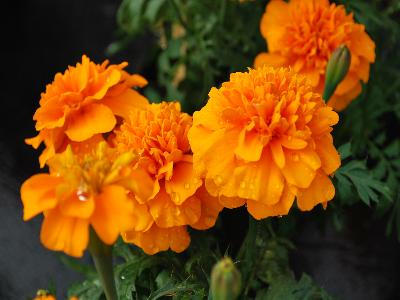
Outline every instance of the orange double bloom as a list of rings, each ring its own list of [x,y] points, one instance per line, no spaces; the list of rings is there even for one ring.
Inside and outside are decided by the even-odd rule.
[[[317,92],[322,94],[325,82],[325,72],[328,60],[335,49],[342,45],[346,45],[351,53],[351,63],[349,71],[345,78],[338,86],[328,105],[339,111],[344,109],[347,105],[361,93],[362,86],[360,81],[367,82],[369,78],[370,64],[375,61],[375,44],[365,31],[364,25],[355,23],[352,14],[347,14],[343,5],[329,4],[329,0],[291,0],[287,2],[280,0],[271,0],[267,6],[260,25],[260,30],[268,45],[268,52],[259,54],[255,60],[255,66],[267,65],[275,67],[290,66],[298,73],[306,75]]]
[[[193,171],[192,155],[187,135],[192,123],[192,117],[185,113],[181,112],[179,103],[168,103],[164,102],[160,104],[151,104],[144,110],[139,108],[131,110],[129,119],[124,122],[119,129],[115,131],[115,135],[112,139],[112,144],[122,153],[130,149],[138,149],[140,157],[136,164],[150,173],[155,182],[155,188],[153,194],[146,203],[149,209],[146,217],[149,221],[149,227],[143,231],[132,230],[123,234],[125,241],[134,243],[142,248],[146,253],[151,254],[170,248],[176,252],[180,252],[186,249],[191,241],[186,229],[187,225],[197,229],[206,229],[213,226],[222,207],[215,198],[211,197],[202,186],[204,181]]]
[[[326,106],[319,94],[314,93],[305,77],[295,74],[292,70],[283,68],[279,69],[264,66],[244,73],[231,74],[229,82],[223,83],[221,89],[211,88],[208,102],[200,111],[194,113],[193,126],[189,132],[189,139],[193,154],[194,166],[197,173],[205,176],[205,184],[209,193],[218,198],[224,206],[231,208],[246,204],[249,213],[257,219],[287,214],[297,196],[297,206],[302,210],[310,210],[320,202],[324,205],[334,197],[335,189],[329,177],[340,165],[340,158],[334,146],[331,134],[332,126],[338,122],[338,115],[330,107]]]
[[[51,84],[47,85],[46,92],[41,94],[40,105],[33,117],[36,122],[36,129],[40,133],[35,137],[25,141],[36,149],[43,141],[46,147],[39,159],[41,167],[45,166],[46,161],[56,153],[63,152],[68,144],[86,141],[96,135],[112,131],[117,122],[116,116],[125,117],[131,108],[146,105],[148,101],[131,87],[144,87],[148,82],[138,74],[130,75],[122,69],[127,66],[127,62],[116,65],[109,65],[107,60],[100,65],[93,63],[84,55],[81,62],[74,67],[69,67],[64,74],[58,73]]]

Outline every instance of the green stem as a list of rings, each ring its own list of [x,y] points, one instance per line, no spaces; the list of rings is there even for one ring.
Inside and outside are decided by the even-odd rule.
[[[90,235],[89,250],[93,259],[96,269],[99,275],[102,286],[107,300],[118,300],[115,284],[113,269],[112,256],[112,246],[104,244],[100,239],[92,228],[90,230]]]
[[[250,215],[249,217],[248,232],[240,248],[237,256],[237,260],[241,260],[246,255],[246,251],[250,251],[254,250],[257,234],[257,221],[253,218]]]

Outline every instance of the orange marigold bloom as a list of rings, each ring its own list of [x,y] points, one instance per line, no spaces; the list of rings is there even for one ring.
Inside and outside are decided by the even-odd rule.
[[[133,107],[147,105],[147,100],[131,87],[144,87],[148,82],[139,75],[131,75],[122,70],[127,66],[126,62],[116,65],[108,65],[109,61],[105,61],[100,65],[91,62],[88,57],[84,55],[81,62],[74,67],[69,67],[64,74],[59,73],[55,75],[54,81],[46,87],[46,92],[41,94],[40,105],[33,117],[36,122],[36,129],[40,133],[35,137],[25,141],[36,149],[43,141],[46,147],[39,159],[42,168],[46,161],[56,153],[62,152],[70,142],[82,142],[98,134],[110,132],[116,125],[116,116],[127,117],[127,112]]]
[[[210,194],[220,197],[220,201],[225,207],[232,208],[245,204],[251,215],[258,219],[267,217],[287,214],[296,196],[298,207],[302,210],[310,210],[319,203],[325,204],[334,197],[335,190],[328,176],[340,166],[340,158],[334,146],[331,134],[332,126],[338,122],[338,114],[326,106],[319,94],[313,92],[305,77],[298,75],[289,69],[262,66],[244,73],[231,74],[229,82],[223,83],[221,89],[211,88],[208,103],[198,112],[194,112],[193,125],[189,132],[189,140],[193,151],[194,167],[197,172],[205,174],[205,185]]]
[[[193,172],[192,155],[187,135],[192,123],[192,117],[181,111],[179,103],[168,103],[164,102],[160,104],[149,104],[146,110],[137,108],[132,110],[130,116],[115,133],[112,141],[119,152],[124,152],[130,149],[136,149],[140,156],[137,165],[147,170],[152,176],[155,182],[155,189],[152,196],[146,201],[152,221],[152,226],[141,231],[135,230],[126,233],[124,237],[126,241],[134,243],[142,248],[147,253],[151,254],[171,248],[174,252],[180,252],[186,249],[191,241],[186,229],[186,224],[198,229],[207,229],[214,225],[222,206],[202,188],[202,179]]]
[[[330,56],[335,49],[342,45],[346,45],[351,53],[351,63],[349,71],[345,78],[338,86],[328,104],[338,111],[342,110],[361,93],[362,88],[360,80],[366,83],[369,78],[370,64],[375,61],[375,44],[365,31],[364,25],[355,24],[352,13],[347,15],[343,5],[330,4],[328,0],[291,0],[287,2],[280,0],[273,0],[267,6],[260,25],[260,30],[268,45],[269,52],[259,54],[255,60],[255,66],[266,65],[275,67],[292,66],[295,71],[308,76],[312,86],[316,88],[316,92],[322,93],[324,87],[326,66]]]
[[[138,156],[132,152],[127,152],[120,155],[116,154],[114,149],[109,148],[105,142],[101,142],[92,152],[81,156],[75,155],[69,146],[64,153],[57,154],[48,161],[50,174],[36,174],[24,182],[21,188],[21,196],[24,207],[24,220],[28,220],[42,212],[44,216],[40,237],[43,244],[51,250],[62,251],[72,256],[81,257],[88,244],[89,236],[89,226],[92,226],[99,237],[105,244],[113,244],[121,232],[132,229],[142,230],[152,225],[146,223],[147,208],[140,203],[141,199],[147,199],[153,191],[153,182],[144,170],[138,168],[134,169],[129,166]]]

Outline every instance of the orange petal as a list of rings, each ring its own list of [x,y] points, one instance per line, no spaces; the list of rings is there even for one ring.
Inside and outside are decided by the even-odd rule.
[[[308,211],[314,208],[317,204],[321,203],[325,203],[333,198],[335,194],[335,189],[331,181],[328,176],[323,174],[322,172],[318,172],[310,186],[306,189],[298,189],[297,196],[297,204],[300,210],[304,211]]]
[[[231,209],[237,208],[242,206],[246,203],[246,199],[241,198],[237,197],[231,197],[219,196],[218,198],[219,202],[222,206],[226,208]]]
[[[314,114],[314,115],[313,119],[309,122],[309,126],[312,130],[314,136],[318,136],[331,132],[332,130],[331,126],[337,124],[339,120],[339,116],[336,112],[332,110],[332,107],[320,107]]]
[[[84,219],[88,219],[92,214],[94,210],[95,206],[93,196],[81,194],[79,195],[76,193],[72,193],[65,198],[60,201],[59,208],[64,216],[73,217]]]
[[[186,199],[194,194],[198,188],[202,185],[202,181],[195,173],[193,169],[193,164],[188,162],[179,162],[174,164],[172,177],[170,180],[166,180],[165,183],[166,192],[170,195],[173,202],[177,205],[182,204]]]
[[[333,137],[329,134],[327,134],[315,139],[316,147],[316,151],[321,160],[322,164],[321,166],[324,172],[329,175],[336,171],[340,167],[341,163],[339,154],[333,144]]]
[[[297,138],[290,136],[282,136],[280,139],[280,141],[283,147],[290,149],[303,149],[307,146],[307,142],[305,140],[298,138]]]
[[[275,164],[269,151],[265,151],[262,156],[261,160],[259,162],[251,163],[236,168],[234,174],[238,191],[238,196],[242,198],[255,200],[270,205],[277,203],[281,196],[284,186],[284,179],[279,168]]]
[[[303,150],[298,150],[294,151],[290,150],[285,150],[285,154],[286,160],[285,167],[281,170],[287,182],[297,187],[306,188],[310,185],[315,176],[316,170],[317,161],[315,160],[319,156],[313,155],[308,156],[306,152],[301,159],[300,154]],[[310,163],[306,163],[306,159],[313,163],[310,167]]]
[[[375,44],[371,38],[369,36],[364,30],[364,26],[363,25],[359,25],[357,26],[361,26],[359,30],[354,31],[351,37],[350,49],[352,54],[352,55],[356,55],[361,56],[367,59],[371,63],[375,61]]]
[[[338,95],[334,94],[328,102],[327,105],[331,107],[335,110],[337,111],[341,111],[347,107],[351,102],[353,100],[358,97],[358,96],[362,91],[362,86],[360,82],[358,82],[356,86],[351,90],[347,93],[343,95]]]
[[[244,128],[240,133],[238,139],[238,144],[235,150],[235,153],[238,158],[243,160],[247,162],[256,161],[260,159],[262,151],[264,147],[263,143],[260,140],[258,133],[254,132],[249,132]]]
[[[201,205],[199,200],[195,197],[190,197],[180,205],[176,205],[172,200],[170,195],[166,193],[165,188],[161,188],[160,192],[156,196],[156,197],[148,202],[150,208],[150,212],[158,226],[165,228],[169,227],[185,225],[189,224],[193,224],[199,220],[201,213]]]
[[[250,214],[256,219],[260,220],[272,216],[278,216],[287,215],[294,201],[295,196],[290,190],[288,186],[285,186],[280,201],[273,205],[268,205],[264,204],[259,201],[247,200],[247,209]]]
[[[165,251],[170,248],[176,252],[182,252],[189,246],[190,242],[190,237],[186,230],[186,226],[181,226],[169,228],[161,228],[154,224],[149,230],[144,232],[130,231],[123,234],[123,238],[125,242],[132,243],[142,248],[146,254],[152,255],[161,251]]]
[[[102,192],[98,195],[95,196],[95,210],[90,220],[91,224],[101,240],[107,244],[113,244],[120,233],[132,229],[135,225],[135,221],[133,217],[133,203],[127,196],[125,188],[115,185],[110,185],[103,188]]]
[[[103,83],[98,91],[93,95],[89,97],[88,98],[88,99],[92,99],[99,100],[103,98],[111,87],[115,85],[120,81],[121,77],[121,72],[120,70],[112,69],[108,69],[106,76]]]
[[[137,201],[135,199],[131,199],[131,200],[133,204],[133,215],[132,219],[134,220],[135,224],[134,229],[132,230],[139,231],[145,231],[149,229],[154,222],[152,217],[146,204],[141,204]]]
[[[340,83],[337,87],[335,91],[335,95],[339,95],[339,96],[343,95],[347,93],[351,90],[359,83],[360,79],[357,74],[353,73],[354,72],[349,72],[345,77]]]
[[[281,38],[285,31],[285,27],[286,23],[289,18],[289,14],[288,3],[281,0],[276,0],[274,1],[270,1],[266,8],[266,12],[262,17],[260,25],[260,30],[264,38],[267,40],[269,52],[275,52],[280,50],[281,46]]]
[[[110,108],[114,114],[120,116],[126,120],[129,120],[129,114],[132,109],[146,109],[149,104],[148,100],[146,98],[136,91],[131,89],[127,89],[126,91],[116,96],[104,98],[101,102],[104,106],[105,105]]]
[[[281,142],[279,141],[274,140],[270,142],[270,147],[272,155],[272,156],[276,164],[279,168],[283,168],[285,164],[285,156],[283,151]]]
[[[47,210],[55,207],[57,203],[56,194],[56,186],[62,183],[62,179],[52,176],[48,174],[38,174],[33,176],[28,179],[22,184],[20,192],[22,200],[24,207],[24,214],[23,218],[25,221],[30,219],[40,213]]]
[[[40,237],[44,246],[51,250],[58,251],[63,251],[67,254],[76,257],[81,257],[88,244],[89,238],[89,225],[88,220],[63,216],[58,209],[53,209],[46,214],[42,225]]]
[[[90,104],[81,108],[80,110],[73,113],[68,120],[67,128],[65,132],[69,138],[73,141],[81,142],[88,139],[94,135],[100,133],[105,133],[111,131],[114,127],[116,123],[116,119],[113,114],[111,110],[106,106],[101,104]]]
[[[201,202],[201,215],[199,220],[195,223],[190,226],[199,230],[204,230],[210,228],[214,226],[219,214],[223,207],[218,201],[218,197],[214,197],[210,195],[207,191],[203,185],[202,187],[198,189],[195,195]]]
[[[279,67],[286,66],[287,62],[287,60],[285,57],[278,54],[264,52],[257,55],[254,62],[254,65],[256,68],[265,65],[275,67]]]
[[[48,128],[49,129],[57,127],[63,127],[65,120],[65,114],[63,105],[56,101],[48,101],[42,106],[37,109],[34,115],[33,119],[38,121],[37,122],[35,127],[37,131],[39,131],[44,128]]]

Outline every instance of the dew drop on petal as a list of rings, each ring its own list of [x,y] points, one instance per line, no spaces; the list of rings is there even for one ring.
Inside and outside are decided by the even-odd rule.
[[[189,183],[185,183],[184,186],[185,189],[189,189],[190,188],[190,184]]]
[[[85,202],[83,201],[87,201],[89,197],[89,193],[85,191],[79,190],[78,189],[77,193],[76,193],[79,200]]]

